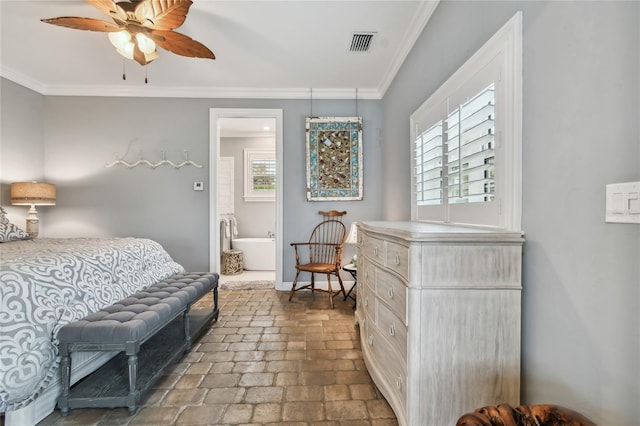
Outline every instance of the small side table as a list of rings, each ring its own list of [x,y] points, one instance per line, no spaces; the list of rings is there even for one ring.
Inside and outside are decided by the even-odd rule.
[[[344,300],[346,301],[347,298],[350,298],[356,302],[356,296],[351,295],[352,291],[356,288],[357,282],[357,266],[351,263],[343,266],[343,270],[344,270],[350,273],[354,279],[355,280],[353,285],[346,294]],[[356,303],[354,303],[354,308],[356,307]]]

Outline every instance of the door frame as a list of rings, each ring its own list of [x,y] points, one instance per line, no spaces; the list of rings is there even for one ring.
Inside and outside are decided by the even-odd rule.
[[[273,118],[276,122],[276,225],[275,233],[276,239],[276,276],[275,289],[282,289],[282,255],[283,251],[282,238],[283,204],[283,121],[283,109],[243,108],[210,108],[210,127],[209,162],[210,166],[209,183],[209,200],[210,236],[209,240],[210,270],[219,274],[221,270],[220,259],[221,254],[219,244],[220,239],[219,210],[217,201],[220,189],[219,185],[218,172],[220,168],[220,145],[219,122],[220,118]]]

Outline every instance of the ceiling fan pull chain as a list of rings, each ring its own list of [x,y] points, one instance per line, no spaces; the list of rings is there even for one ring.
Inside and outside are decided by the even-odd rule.
[[[123,70],[122,79],[125,80],[126,80],[126,68],[125,61],[123,58],[122,62],[123,66]]]
[[[145,84],[148,84],[148,69],[145,65]]]

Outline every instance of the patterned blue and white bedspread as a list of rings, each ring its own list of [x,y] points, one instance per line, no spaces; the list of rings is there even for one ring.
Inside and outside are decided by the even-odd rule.
[[[184,272],[184,268],[175,262],[159,243],[148,239],[130,238],[70,238],[66,239],[39,239],[0,243],[0,412],[13,411],[30,403],[56,376],[59,364],[57,335],[61,327],[178,273]]]

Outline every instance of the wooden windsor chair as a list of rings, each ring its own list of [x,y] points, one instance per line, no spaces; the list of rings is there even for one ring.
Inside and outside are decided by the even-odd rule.
[[[324,292],[329,294],[330,308],[334,308],[333,298],[341,293],[346,299],[346,295],[340,273],[344,243],[346,236],[346,228],[342,221],[342,216],[346,215],[346,211],[331,210],[326,212],[318,212],[324,218],[313,230],[308,241],[299,243],[290,243],[295,252],[296,268],[296,275],[290,292],[289,301],[291,301],[295,292],[299,290],[309,289],[313,292]],[[327,275],[327,289],[316,288],[315,283],[315,273]],[[301,272],[308,272],[312,275],[310,284],[297,287],[299,277]],[[336,276],[340,289],[334,289],[331,283],[331,275]]]

